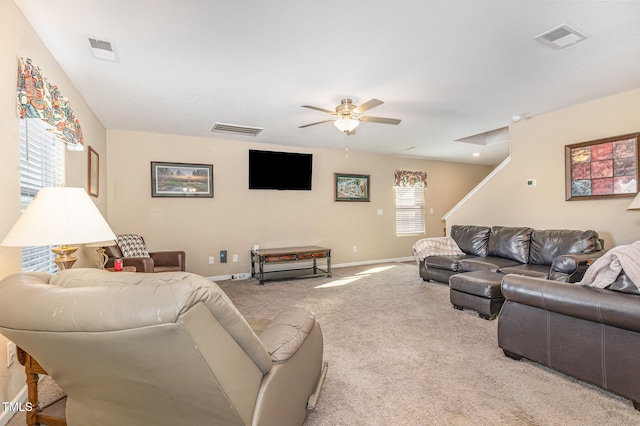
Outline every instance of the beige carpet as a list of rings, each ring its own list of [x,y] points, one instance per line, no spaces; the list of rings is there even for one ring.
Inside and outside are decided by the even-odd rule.
[[[282,308],[301,304],[314,311],[322,326],[325,340],[325,358],[329,363],[329,371],[317,410],[308,416],[306,425],[596,425],[640,425],[640,413],[626,400],[533,363],[506,358],[497,346],[496,331],[497,321],[485,321],[470,311],[457,311],[450,306],[447,286],[421,281],[415,263],[392,263],[388,264],[334,269],[334,277],[271,282],[259,287],[254,280],[228,281],[218,282],[244,315],[269,318]],[[24,425],[24,417],[16,416],[8,425]],[[44,382],[43,391],[53,394],[51,382]]]
[[[601,425],[640,425],[640,414],[628,401],[533,363],[506,358],[497,346],[496,321],[485,321],[470,311],[457,311],[450,306],[447,286],[425,282],[419,276],[415,263],[390,264],[334,269],[333,277],[268,283],[258,287],[253,280],[219,282],[244,315],[269,317],[281,308],[292,305],[303,305],[314,311],[322,326],[325,342],[325,358],[329,363],[328,377],[317,409],[308,416],[306,425]]]

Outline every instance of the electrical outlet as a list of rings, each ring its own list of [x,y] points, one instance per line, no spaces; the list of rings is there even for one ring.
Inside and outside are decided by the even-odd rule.
[[[233,254],[232,259],[233,262],[238,262],[238,256],[237,254]]]
[[[209,256],[208,263],[210,264],[214,264],[214,258],[216,257],[212,256]]]
[[[16,344],[10,341],[7,344],[7,367],[10,367],[16,359]]]
[[[354,245],[353,248],[353,252],[356,253],[357,253],[358,249],[358,247]]]

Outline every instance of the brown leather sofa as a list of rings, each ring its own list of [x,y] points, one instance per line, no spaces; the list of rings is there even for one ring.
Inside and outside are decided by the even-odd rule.
[[[323,335],[313,313],[301,307],[287,308],[270,320],[246,320],[217,285],[203,277],[185,272],[173,272],[156,274],[116,273],[94,269],[69,269],[52,276],[45,273],[21,273],[10,275],[0,282],[0,332],[35,358],[67,395],[66,416],[69,425],[302,425],[309,409],[315,406],[326,372],[326,364],[323,360]]]
[[[596,231],[562,230],[536,230],[526,227],[452,225],[450,235],[465,254],[450,256],[429,256],[419,263],[419,273],[424,280],[448,283],[451,276],[460,273],[476,271],[487,271],[505,274],[512,273],[567,282],[579,281],[588,267],[588,262],[604,254],[602,243]]]
[[[498,344],[507,356],[516,359],[525,358],[602,388],[631,400],[635,408],[640,410],[640,377],[637,373],[640,348],[640,297],[637,287],[622,274],[610,288],[604,289],[516,275],[506,275],[502,282],[502,293],[506,299],[498,318]]]
[[[186,253],[183,251],[168,251],[148,252],[146,256],[125,257],[121,248],[117,245],[105,247],[105,252],[108,257],[105,267],[113,267],[114,260],[122,257],[124,266],[132,266],[136,268],[136,272],[144,272],[148,273],[159,272],[185,271],[186,265]],[[143,237],[138,236],[143,245],[144,243]],[[144,250],[146,253],[146,246]]]

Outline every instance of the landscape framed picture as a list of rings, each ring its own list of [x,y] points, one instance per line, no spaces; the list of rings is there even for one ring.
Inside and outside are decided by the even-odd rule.
[[[345,201],[368,202],[370,201],[370,175],[349,174],[339,173],[334,173],[335,193],[334,201]]]
[[[164,197],[197,198],[206,197],[213,198],[214,194],[213,189],[213,165],[163,162],[151,162],[151,177],[152,197]]]
[[[615,198],[634,197],[638,192],[638,175],[639,153],[638,146],[640,133],[634,133],[565,146],[566,200],[570,201],[606,198]]]

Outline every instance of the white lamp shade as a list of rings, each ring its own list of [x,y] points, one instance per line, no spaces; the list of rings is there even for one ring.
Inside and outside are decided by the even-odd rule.
[[[640,193],[638,193],[631,203],[627,208],[627,210],[631,210],[640,209]]]
[[[0,246],[40,246],[47,245],[80,244],[102,241],[115,240],[116,236],[107,223],[98,209],[83,188],[57,187],[49,187],[40,190],[34,200],[30,203],[1,243]]]
[[[344,132],[349,132],[353,131],[359,124],[361,122],[358,120],[347,118],[342,118],[334,121],[334,125],[340,130]]]

